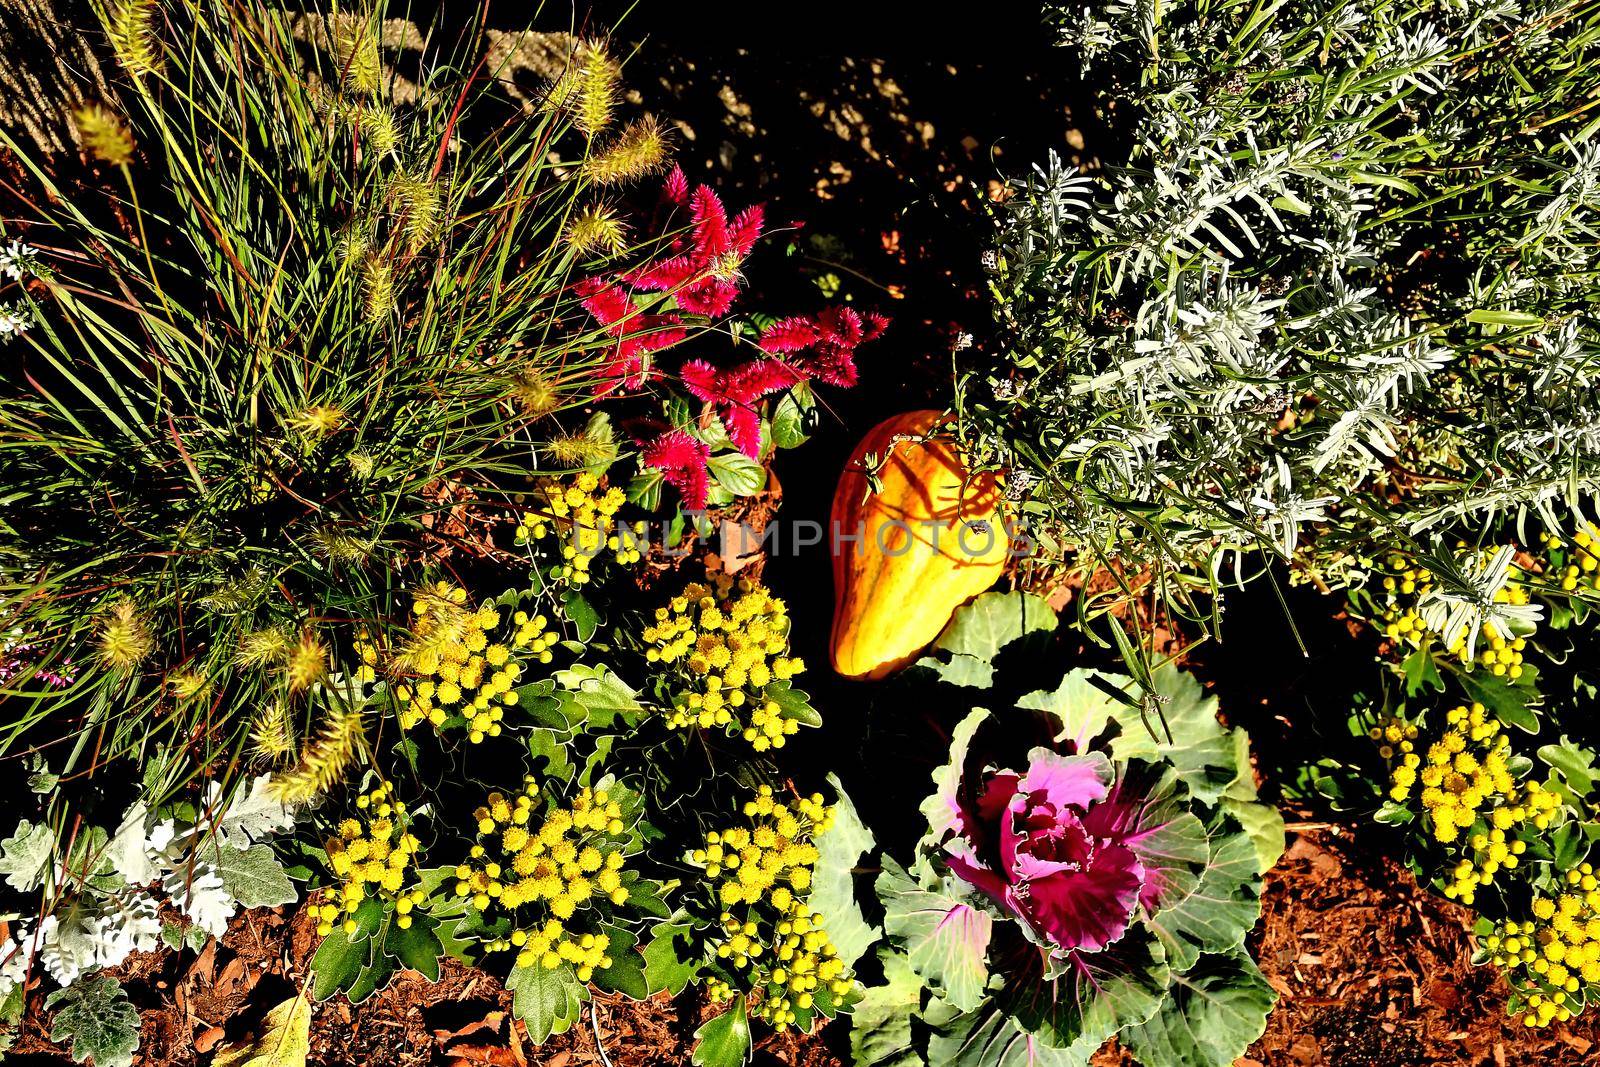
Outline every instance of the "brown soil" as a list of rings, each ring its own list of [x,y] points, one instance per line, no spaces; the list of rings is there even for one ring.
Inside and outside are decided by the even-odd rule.
[[[1305,1067],[1395,1067],[1414,1064],[1579,1065],[1594,1063],[1600,1043],[1600,1018],[1591,1012],[1563,1025],[1533,1031],[1506,1016],[1503,1006],[1509,987],[1493,968],[1471,965],[1470,911],[1423,890],[1399,863],[1360,848],[1360,835],[1340,826],[1316,825],[1293,835],[1283,861],[1268,876],[1263,919],[1251,942],[1262,968],[1281,998],[1264,1034],[1243,1063]]]

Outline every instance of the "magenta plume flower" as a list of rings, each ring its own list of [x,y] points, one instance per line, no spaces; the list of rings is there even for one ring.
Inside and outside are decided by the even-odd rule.
[[[680,326],[676,316],[643,313],[634,303],[628,293],[616,285],[599,280],[589,280],[579,284],[578,291],[584,308],[595,317],[613,339],[595,385],[595,396],[603,397],[620,390],[631,391],[641,389],[651,374],[645,359],[651,354],[676,345],[687,337],[687,330]]]
[[[683,430],[673,428],[647,441],[641,439],[641,462],[644,467],[660,471],[665,481],[677,489],[684,499],[685,506],[694,511],[706,507],[709,488],[708,458],[709,450],[706,445]]]
[[[1063,756],[1042,748],[1032,751],[1027,772],[991,771],[975,790],[964,787],[950,800],[949,827],[956,832],[945,845],[949,870],[983,892],[1020,921],[1036,940],[1058,955],[1073,951],[1099,951],[1124,936],[1146,887],[1147,871],[1138,850],[1139,821],[1113,789],[1113,767],[1102,753]]]
[[[674,255],[629,275],[627,279],[635,289],[675,293],[679,309],[691,313],[719,317],[729,310],[738,294],[741,268],[761,234],[764,215],[761,205],[751,206],[730,220],[720,199],[712,189],[701,184],[691,191],[680,169],[674,169],[666,184],[666,197],[677,206],[687,205],[690,217],[689,237],[678,242]]]
[[[733,445],[747,457],[758,458],[760,451],[760,399],[793,386],[804,380],[799,371],[781,360],[773,358],[760,358],[730,369],[720,369],[703,360],[691,360],[683,365],[680,375],[683,384],[697,399],[714,405]]]

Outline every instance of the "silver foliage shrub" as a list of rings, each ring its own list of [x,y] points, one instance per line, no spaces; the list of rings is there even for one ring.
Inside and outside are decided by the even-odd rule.
[[[999,339],[962,381],[963,428],[983,462],[1007,469],[1034,536],[1060,557],[1207,578],[1254,549],[1294,559],[1296,576],[1332,586],[1357,577],[1381,547],[1426,551],[1441,536],[1474,538],[1496,520],[1570,524],[1600,483],[1600,350],[1593,316],[1600,158],[1589,100],[1600,81],[1592,41],[1599,4],[1351,1],[1254,5],[1208,0],[1155,4],[1098,1],[1054,6],[1065,62],[1080,62],[1113,127],[1129,132],[1127,156],[1089,175],[1047,158],[998,207],[993,276]]]

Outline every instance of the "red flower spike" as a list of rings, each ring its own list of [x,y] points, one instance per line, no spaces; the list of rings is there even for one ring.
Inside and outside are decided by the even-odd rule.
[[[642,442],[642,462],[644,466],[661,471],[665,480],[680,492],[687,507],[693,511],[706,507],[709,485],[709,473],[707,467],[709,452],[707,446],[682,430],[671,430],[661,434],[648,443]]]
[[[747,457],[756,458],[760,452],[760,415],[757,405],[763,397],[793,386],[804,380],[800,371],[780,359],[762,358],[725,371],[699,360],[687,362],[679,373],[683,384],[698,399],[713,404],[734,446]]]
[[[665,181],[662,196],[664,202],[675,205],[682,205],[688,202],[689,196],[689,186],[687,177],[680,166],[674,166]]]
[[[799,353],[805,356],[796,366],[804,376],[837,386],[852,386],[859,379],[854,356],[857,346],[880,337],[890,320],[874,311],[863,316],[849,307],[835,307],[824,311],[813,317],[793,317],[773,323],[763,334],[759,343],[761,348],[770,353]]]
[[[803,350],[815,344],[818,338],[816,327],[808,317],[797,316],[774,322],[761,336],[759,347],[770,353],[785,353]]]
[[[592,279],[580,283],[577,288],[580,295],[584,296],[582,304],[603,326],[610,327],[637,313],[637,309],[626,292],[616,285]]]
[[[627,275],[625,280],[637,290],[675,292],[679,308],[689,313],[718,317],[729,311],[739,291],[739,270],[760,236],[765,211],[758,205],[745,210],[730,222],[722,202],[711,188],[701,185],[690,192],[680,169],[669,176],[664,197],[675,204],[688,203],[691,223],[688,238],[678,240],[679,254]]]
[[[603,397],[621,389],[632,390],[642,388],[648,376],[644,356],[680,343],[687,337],[687,330],[679,325],[676,316],[643,313],[624,290],[615,284],[591,280],[580,284],[578,292],[587,294],[581,303],[617,341],[608,353],[606,364],[595,387],[595,397]]]

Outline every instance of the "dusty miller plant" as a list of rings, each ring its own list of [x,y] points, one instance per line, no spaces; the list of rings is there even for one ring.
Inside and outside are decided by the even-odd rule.
[[[1127,157],[1096,173],[1080,173],[1053,156],[1019,181],[1000,208],[993,277],[1000,341],[962,380],[964,427],[985,462],[1009,469],[1018,506],[1045,548],[1065,559],[1153,576],[1170,603],[1183,603],[1185,586],[1214,584],[1254,551],[1294,560],[1296,577],[1331,586],[1360,578],[1374,552],[1391,544],[1426,553],[1444,535],[1476,538],[1490,522],[1534,518],[1555,527],[1583,508],[1600,478],[1600,429],[1593,299],[1600,158],[1591,139],[1597,120],[1577,103],[1592,95],[1594,4],[1299,2],[1265,8],[1212,0],[1056,5],[1052,17],[1065,49],[1103,89],[1110,121],[1130,132]]]

